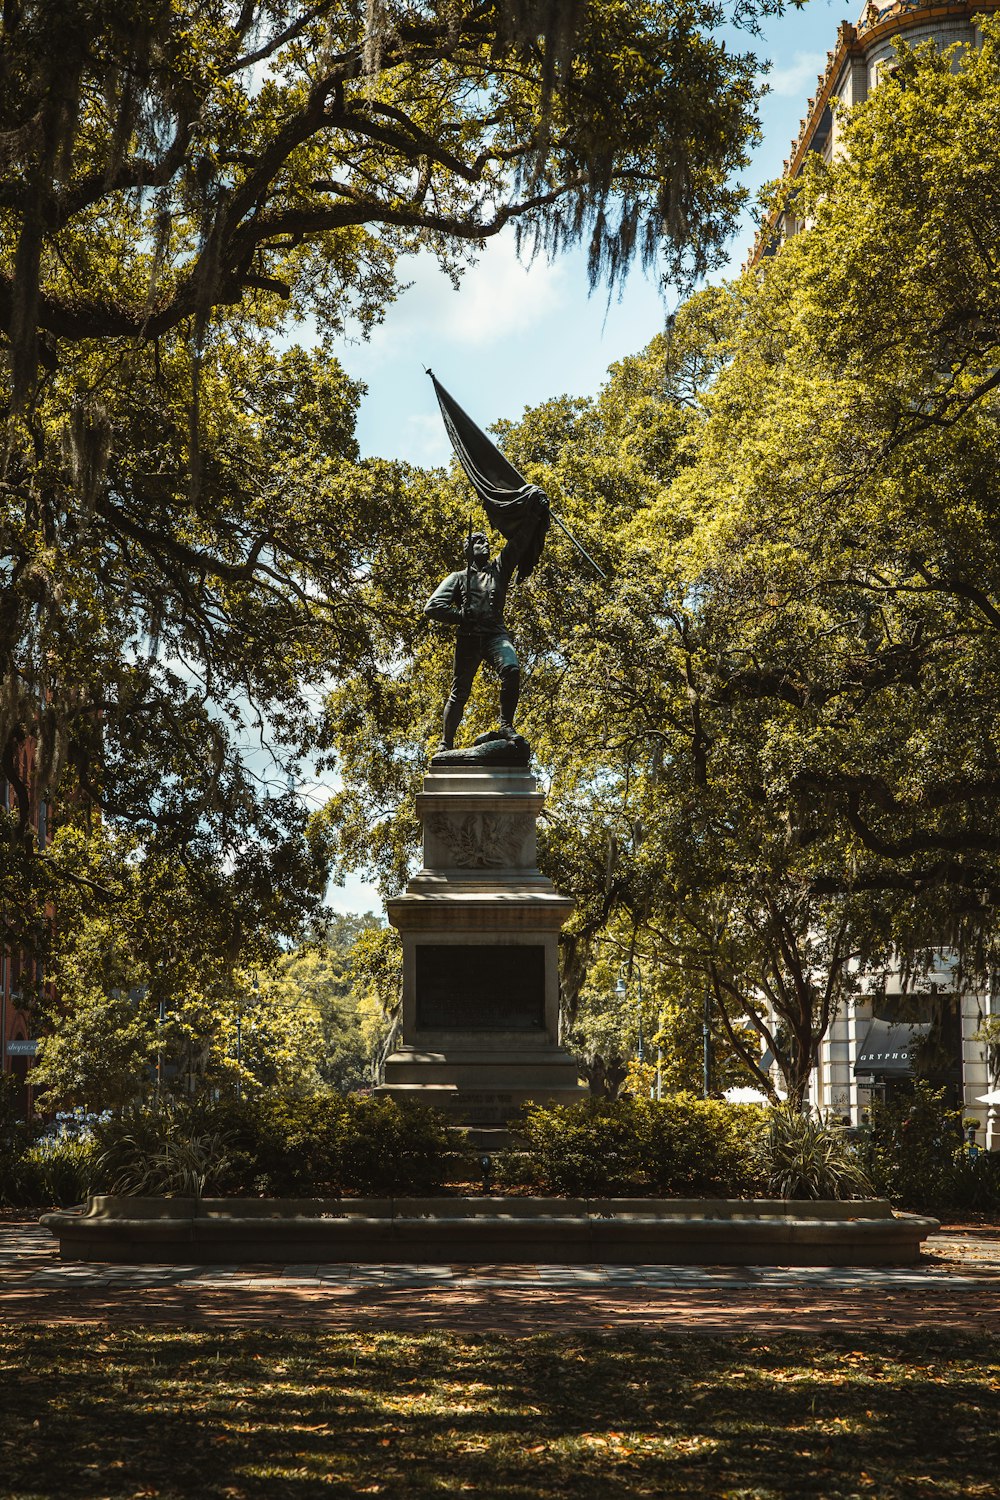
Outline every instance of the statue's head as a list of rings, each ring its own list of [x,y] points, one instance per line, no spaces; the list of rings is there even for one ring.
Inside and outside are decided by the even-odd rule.
[[[489,540],[484,532],[474,532],[467,537],[463,547],[466,563],[473,563],[477,565],[482,565],[489,561],[490,553]]]

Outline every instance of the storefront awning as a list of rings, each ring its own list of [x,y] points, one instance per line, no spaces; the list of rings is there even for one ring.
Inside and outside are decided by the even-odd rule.
[[[930,1022],[918,1023],[897,1022],[875,1018],[870,1024],[854,1065],[855,1076],[866,1075],[877,1077],[899,1077],[910,1076],[914,1073],[913,1052],[915,1045],[927,1037],[931,1029]]]

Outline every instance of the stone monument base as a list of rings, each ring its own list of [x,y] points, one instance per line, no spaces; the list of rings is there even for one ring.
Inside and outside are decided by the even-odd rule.
[[[400,1046],[386,1061],[381,1094],[442,1109],[455,1125],[501,1130],[527,1103],[569,1103],[584,1096],[576,1061],[559,1043],[558,933],[574,907],[536,867],[536,821],[544,799],[526,765],[471,762],[454,753],[435,757],[416,802],[423,830],[424,866],[401,895],[388,903],[389,919],[400,932],[403,946],[403,990]]]

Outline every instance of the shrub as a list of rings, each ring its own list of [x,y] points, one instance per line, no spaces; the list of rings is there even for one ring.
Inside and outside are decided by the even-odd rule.
[[[609,1196],[648,1191],[677,1196],[748,1196],[760,1190],[762,1179],[762,1137],[766,1128],[767,1112],[755,1106],[735,1106],[680,1093],[662,1101],[589,1099],[567,1106],[530,1106],[516,1129],[521,1146],[501,1154],[497,1164],[497,1181],[502,1186],[527,1185],[543,1191],[583,1196]]]
[[[626,1191],[635,1185],[641,1173],[641,1128],[634,1101],[591,1098],[566,1106],[529,1105],[516,1129],[522,1143],[521,1151],[501,1153],[496,1166],[499,1185],[525,1184],[549,1192],[580,1196],[605,1196]]]
[[[180,1194],[199,1197],[210,1187],[218,1194],[306,1197],[339,1196],[344,1190],[376,1194],[432,1192],[441,1187],[454,1154],[445,1118],[427,1109],[399,1104],[387,1098],[342,1097],[328,1089],[293,1097],[272,1092],[247,1099],[204,1103],[180,1101],[156,1109],[133,1107],[94,1127],[97,1156],[96,1180],[102,1190],[128,1194]]]
[[[860,1147],[861,1157],[877,1191],[897,1206],[912,1211],[936,1214],[971,1211],[993,1212],[1000,1208],[1000,1163],[993,1152],[972,1156],[967,1152],[961,1128],[960,1112],[947,1108],[945,1091],[918,1079],[909,1097],[873,1106],[870,1130]]]
[[[55,1137],[42,1136],[27,1146],[16,1165],[10,1201],[22,1207],[70,1206],[82,1202],[90,1193],[96,1170],[96,1153],[93,1141],[85,1136],[63,1134]]]
[[[342,1188],[341,1149],[346,1103],[340,1095],[329,1089],[318,1089],[307,1094],[291,1096],[274,1090],[240,1101],[232,1100],[213,1106],[206,1118],[226,1135],[229,1163],[218,1185],[222,1193],[263,1194],[280,1197],[338,1195]]]
[[[363,1194],[383,1195],[397,1193],[423,1194],[437,1190],[444,1182],[453,1152],[453,1143],[444,1117],[436,1111],[413,1105],[402,1105],[385,1096],[348,1096],[341,1127],[340,1166],[343,1186]]]
[[[81,1202],[89,1194],[96,1169],[96,1159],[88,1124],[83,1119],[60,1122],[55,1133],[44,1133],[40,1121],[26,1121],[21,1118],[20,1084],[15,1076],[0,1076],[0,1204],[17,1208],[65,1206]]]
[[[849,1136],[841,1125],[828,1126],[788,1107],[772,1111],[765,1146],[768,1191],[786,1199],[840,1199],[872,1195],[872,1186]]]
[[[0,1075],[0,1203],[11,1206],[23,1206],[22,1164],[24,1155],[39,1131],[20,1118],[19,1082],[13,1074]]]
[[[270,1178],[280,1152],[268,1129],[269,1121],[258,1097],[236,1098],[232,1097],[210,1103],[196,1102],[182,1106],[189,1133],[206,1135],[217,1134],[224,1147],[223,1159],[219,1161],[212,1177],[212,1195],[253,1196],[270,1190]]]
[[[995,1214],[1000,1208],[1000,1152],[980,1152],[974,1156],[960,1148],[946,1182],[947,1193],[945,1201],[936,1206],[940,1212],[957,1211]]]
[[[768,1111],[757,1105],[735,1105],[682,1093],[659,1102],[637,1101],[643,1130],[642,1157],[649,1183],[657,1192],[680,1196],[749,1196],[763,1188],[763,1141],[768,1127]]]
[[[571,1106],[529,1110],[522,1125],[523,1151],[507,1153],[499,1165],[498,1180],[508,1184],[527,1183],[546,1191],[595,1196],[647,1191],[679,1196],[744,1196],[759,1190],[761,1179],[761,1141],[767,1113],[755,1106],[734,1106],[681,1093],[664,1100],[587,1100]]]

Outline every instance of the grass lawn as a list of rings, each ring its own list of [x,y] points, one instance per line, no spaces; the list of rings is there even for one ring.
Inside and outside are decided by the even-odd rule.
[[[771,1337],[627,1333],[508,1338],[452,1335],[9,1327],[0,1328],[0,1493],[4,1500],[117,1500],[121,1497],[297,1497],[378,1494],[393,1497],[621,1497],[654,1496],[725,1500],[818,1497],[828,1500],[995,1496],[1000,1492],[1000,1339],[940,1332]]]

